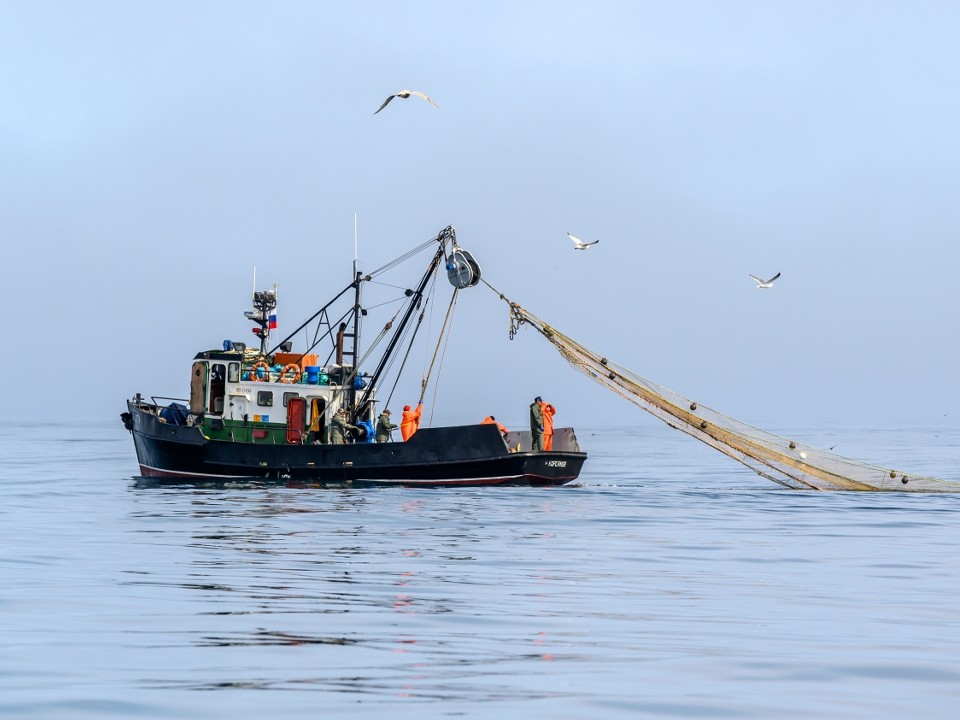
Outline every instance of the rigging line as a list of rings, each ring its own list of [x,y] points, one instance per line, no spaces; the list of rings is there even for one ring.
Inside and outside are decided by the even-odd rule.
[[[423,322],[425,311],[421,310],[416,323],[411,334],[410,340],[408,344],[406,352],[404,353],[403,360],[398,371],[398,378],[403,375],[403,370],[409,357],[411,351],[417,334]]]
[[[405,286],[397,285],[376,280],[372,279],[364,281],[372,285],[376,285],[381,287],[385,287],[403,291],[407,289]]]
[[[309,318],[289,334],[273,348],[269,354],[275,353],[278,347],[284,342],[291,340],[303,329],[307,327],[313,320],[320,316],[341,297],[356,285],[356,279],[342,290],[331,300],[328,303],[318,310]]]
[[[389,407],[393,396],[400,381],[401,373],[398,373],[394,378],[393,382],[387,397],[384,407]],[[396,356],[392,356],[389,360],[384,370],[386,375],[390,375]],[[410,329],[409,327],[404,332],[404,336]]]
[[[357,364],[346,377],[342,378],[340,389],[331,394],[333,398],[338,398],[349,390],[358,375],[359,369],[377,346],[387,334],[392,325],[392,321],[386,324],[365,354],[360,359]]]
[[[424,242],[398,257],[370,273],[371,276],[378,275],[398,265],[415,256],[435,243],[438,239],[435,237]]]
[[[407,358],[412,350],[413,340],[412,336],[409,341],[409,345],[400,368],[395,377],[389,393],[387,397],[387,401],[384,407],[389,406],[403,373],[403,368]],[[393,354],[388,360],[384,368],[384,374],[390,374],[398,356]],[[404,328],[400,339],[402,343],[407,343],[407,338],[413,330],[413,326],[408,325]],[[424,294],[422,300],[428,302],[432,301],[433,291],[433,286],[430,291]],[[419,323],[423,323],[425,313],[421,312],[418,323],[415,327],[419,329]]]
[[[440,244],[415,289],[404,293],[410,298],[410,302],[406,304],[400,323],[398,331],[393,334],[385,351],[371,377],[371,382],[363,394],[360,402],[365,402],[375,386],[380,382],[386,364],[392,356],[402,333],[400,331],[408,326],[415,311],[420,308],[424,299],[424,294],[430,280],[436,273],[443,256],[444,246]]]
[[[388,376],[392,373],[392,369],[397,359],[397,355],[393,354],[388,359],[384,367],[384,376]],[[412,326],[408,325],[403,329],[398,343],[406,344],[406,340],[412,330]],[[398,373],[394,380],[390,393],[388,396],[388,404],[399,382],[402,373]]]
[[[401,367],[394,379],[384,407],[388,407],[396,390],[402,376],[402,363]],[[395,354],[389,360],[384,370],[386,374],[390,374],[397,357]],[[404,331],[403,337],[405,341],[407,335],[411,332],[412,328],[408,326]]]
[[[387,300],[381,303],[373,305],[365,306],[364,309],[371,310],[386,306],[392,303],[402,302],[404,300],[403,296],[389,300]]]
[[[415,335],[415,329],[419,328],[419,323],[423,321],[423,313],[421,312],[417,325],[413,326],[408,325],[404,330],[400,340],[407,345],[407,349],[393,382],[385,407],[390,403],[403,374],[403,369],[407,359],[412,349],[413,342]],[[394,365],[398,356],[394,355],[389,358],[385,369],[385,373],[391,372]],[[410,337],[413,332],[414,336]]]
[[[446,352],[452,332],[448,330],[445,334],[443,342],[443,349],[440,355],[440,363],[437,370],[437,379],[434,385],[434,401],[431,407],[431,412],[429,421],[432,426],[434,412],[439,393],[439,383]],[[452,319],[452,306],[457,302],[459,288],[455,288],[454,295],[451,304],[451,310],[448,314]]]
[[[384,265],[368,274],[371,278],[384,272],[409,259],[437,242],[437,238],[434,237]]]
[[[341,389],[333,393],[333,398],[337,398],[350,389],[360,370],[370,356],[392,328],[395,321],[403,308],[399,307],[395,313],[384,325],[380,332],[349,374],[341,380]]]
[[[328,330],[322,335],[318,335],[320,328],[320,324],[318,324],[314,337],[313,343],[309,346],[305,352],[309,353],[326,338],[332,336],[334,326],[344,322],[353,312],[352,307],[347,310],[336,320],[332,323],[327,319]],[[323,364],[328,365],[336,350],[336,342],[327,356],[327,361]]]
[[[442,343],[445,336],[448,324],[450,320],[458,298],[459,292],[459,288],[455,287],[441,328],[434,354],[426,374],[423,380],[420,400],[422,401],[426,393],[427,386]],[[433,401],[436,402],[436,393]]]
[[[436,288],[437,275],[434,275],[432,279],[430,289],[427,296],[432,299]],[[427,328],[431,328],[433,323],[433,305],[431,305],[429,309],[429,316],[427,324]],[[424,366],[426,363],[426,359],[429,353],[429,345],[425,344],[424,351]],[[425,382],[423,376],[421,376],[421,383]]]
[[[377,337],[357,363],[357,367],[355,368],[355,372],[363,365],[378,345],[392,328],[397,317],[403,309],[401,306],[395,313],[384,325]]]

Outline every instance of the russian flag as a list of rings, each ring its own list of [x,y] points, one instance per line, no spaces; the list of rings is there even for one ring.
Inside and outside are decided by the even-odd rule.
[[[269,316],[269,329],[277,329],[278,325],[277,324],[277,318],[276,311],[272,310]]]

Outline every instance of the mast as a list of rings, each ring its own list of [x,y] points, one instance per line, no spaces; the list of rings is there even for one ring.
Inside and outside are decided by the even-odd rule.
[[[352,335],[353,339],[352,350],[350,354],[352,371],[355,377],[359,377],[359,370],[357,366],[360,341],[361,293],[361,274],[358,269],[358,238],[357,215],[355,211],[354,216],[354,258],[353,263],[355,298],[353,309],[353,317],[352,321],[353,329]],[[348,392],[350,406],[356,413],[356,390],[352,382]]]
[[[259,327],[252,328],[252,332],[260,339],[260,355],[266,355],[270,332],[271,315],[277,304],[276,285],[274,291],[253,291],[253,310],[244,311],[244,315],[247,319],[257,323]]]
[[[359,358],[359,354],[361,323],[361,318],[364,312],[361,306],[361,274],[356,268],[358,260],[354,259],[354,270],[355,276],[354,280],[355,298],[352,323],[353,327],[352,337],[353,341],[350,353],[352,372],[359,378],[359,371],[357,364]],[[350,406],[356,409],[356,390],[352,383],[349,390]]]

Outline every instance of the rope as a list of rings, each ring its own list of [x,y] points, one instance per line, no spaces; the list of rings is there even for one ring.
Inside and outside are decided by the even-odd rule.
[[[434,237],[411,250],[370,273],[367,277],[371,278],[380,274],[411,258],[428,247],[432,246],[437,242],[437,238]]]
[[[459,296],[459,289],[455,287],[448,307],[433,356],[426,374],[422,382],[422,389],[420,398],[420,402],[423,401],[432,371],[445,336],[448,325],[450,321]]]
[[[429,381],[438,353],[440,349],[440,345],[445,335],[447,327],[456,304],[459,294],[459,289],[455,287],[440,331],[440,335],[434,353],[427,371],[422,381],[422,389],[420,399],[422,403]]]

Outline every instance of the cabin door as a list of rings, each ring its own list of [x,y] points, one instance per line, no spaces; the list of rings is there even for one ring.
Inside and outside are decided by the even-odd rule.
[[[206,364],[202,362],[195,362],[192,367],[190,390],[190,412],[196,414],[204,413],[205,405]]]
[[[223,415],[226,377],[225,379],[226,367],[222,364],[213,364],[211,367],[209,401],[209,412],[220,415]]]
[[[293,397],[288,400],[287,409],[287,418],[286,439],[287,443],[300,444],[302,441],[306,427],[306,402],[305,398],[299,397]]]
[[[310,429],[312,442],[325,442],[326,438],[324,436],[326,428],[324,415],[327,401],[323,398],[313,398],[311,401],[311,419]]]

